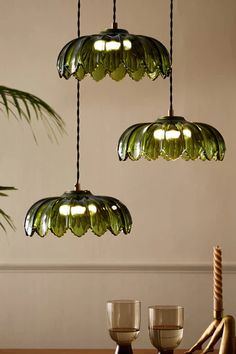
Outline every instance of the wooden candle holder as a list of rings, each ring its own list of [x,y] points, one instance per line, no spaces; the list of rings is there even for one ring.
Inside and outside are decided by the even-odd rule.
[[[214,258],[213,281],[214,285],[213,294],[213,298],[214,306],[213,315],[214,319],[212,323],[207,328],[199,339],[186,353],[187,354],[193,353],[193,352],[198,350],[202,350],[202,346],[206,340],[210,338],[210,341],[202,352],[202,354],[214,351],[214,346],[220,338],[222,338],[220,347],[219,354],[236,354],[235,324],[234,317],[229,315],[223,316],[223,308],[222,285],[222,265],[221,250],[218,246],[214,248]]]

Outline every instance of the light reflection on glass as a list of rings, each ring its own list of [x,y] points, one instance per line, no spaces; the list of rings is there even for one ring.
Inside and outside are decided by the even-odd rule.
[[[154,132],[154,138],[160,140],[164,140],[164,138],[169,139],[178,139],[180,137],[181,133],[180,131],[174,130],[170,130],[165,132],[165,130],[161,129],[156,129]],[[186,128],[184,129],[183,130],[183,135],[186,137],[191,138],[192,134],[190,130]]]
[[[123,46],[125,50],[130,50],[132,48],[132,44],[130,40],[126,39],[123,41]]]
[[[97,40],[94,44],[95,51],[96,50],[101,51],[105,50],[105,41],[103,40]]]
[[[119,50],[121,47],[121,42],[115,41],[114,40],[110,41],[100,40],[96,40],[94,44],[94,49],[98,51],[105,51]],[[132,44],[130,40],[126,39],[123,42],[123,46],[124,50],[129,50],[132,48]]]
[[[191,138],[192,134],[190,130],[186,128],[184,129],[183,130],[183,135],[189,138]]]
[[[67,216],[70,214],[70,206],[68,205],[61,205],[59,209],[59,213],[62,215]]]
[[[81,215],[85,213],[86,209],[84,206],[76,205],[78,206],[75,206],[71,207],[71,215],[73,216],[81,214],[79,215]]]
[[[121,43],[119,42],[113,41],[109,41],[111,42],[107,42],[106,45],[106,49],[107,51],[116,50],[120,49],[121,45]]]
[[[88,207],[88,208],[91,213],[96,213],[97,212],[97,208],[94,204],[90,204]]]
[[[165,136],[165,131],[162,129],[156,129],[154,132],[154,138],[159,140],[163,140]]]
[[[181,133],[179,132],[181,131],[173,130],[168,130],[170,131],[166,131],[166,139],[177,139],[179,138]]]

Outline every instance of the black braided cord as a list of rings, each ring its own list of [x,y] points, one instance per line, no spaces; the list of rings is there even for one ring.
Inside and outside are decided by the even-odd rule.
[[[113,29],[116,29],[117,28],[116,15],[116,0],[113,0]]]
[[[171,66],[170,79],[170,103],[169,114],[171,117],[174,113],[173,108],[173,75],[172,71],[173,63],[173,0],[170,0],[170,62]]]
[[[80,168],[79,170],[80,151],[79,146],[80,148],[80,82],[81,81],[77,80],[77,177],[76,190],[79,190]],[[80,0],[78,0],[78,4],[77,21],[77,31],[78,39],[80,36]]]

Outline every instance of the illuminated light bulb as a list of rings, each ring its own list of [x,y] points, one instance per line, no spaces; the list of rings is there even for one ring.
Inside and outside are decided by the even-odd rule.
[[[71,207],[71,215],[73,216],[81,214],[79,215],[81,215],[85,213],[86,209],[84,206],[76,205],[78,206],[75,206]]]
[[[169,130],[171,131],[166,131],[166,139],[177,139],[179,138],[181,133],[179,132],[181,131],[173,130]]]
[[[106,43],[106,49],[107,51],[116,50],[120,49],[121,45],[121,43],[119,42],[114,41],[110,41]]]
[[[97,212],[97,208],[94,204],[90,204],[88,207],[88,208],[91,213],[96,213]]]
[[[105,41],[103,40],[97,40],[94,44],[94,49],[100,51],[106,50],[105,49]]]
[[[163,140],[165,136],[165,131],[162,129],[156,129],[154,132],[154,138],[159,140]]]
[[[192,134],[190,130],[186,128],[187,129],[183,129],[183,135],[189,138],[191,138]]]
[[[132,44],[130,40],[126,39],[123,41],[123,46],[125,50],[130,50],[132,48]]]
[[[62,215],[67,216],[70,214],[70,206],[68,205],[61,205],[59,209],[59,213]]]
[[[117,207],[118,206],[114,205],[111,207],[113,210],[117,210]]]

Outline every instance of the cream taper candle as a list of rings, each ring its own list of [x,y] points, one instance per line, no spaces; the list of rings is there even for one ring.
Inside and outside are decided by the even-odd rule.
[[[214,270],[213,268],[214,276],[214,296],[213,294],[214,300],[214,311],[219,314],[223,312],[223,306],[222,287],[222,256],[221,249],[219,246],[215,246],[217,247],[214,247]]]

